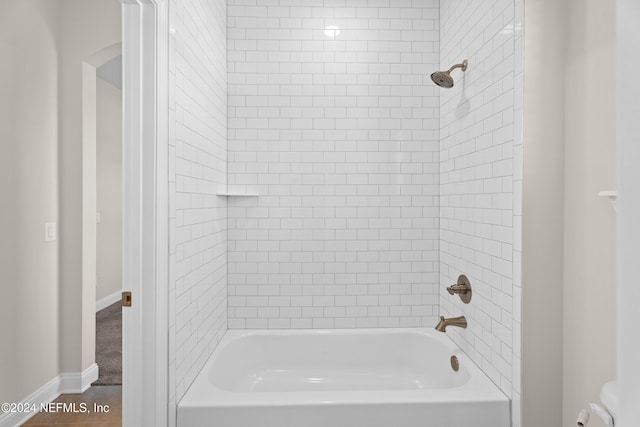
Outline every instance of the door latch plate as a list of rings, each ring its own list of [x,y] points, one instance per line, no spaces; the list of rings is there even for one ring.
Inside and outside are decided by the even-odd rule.
[[[122,292],[122,306],[125,307],[131,307],[132,305],[132,293],[129,291],[124,291],[126,292]]]

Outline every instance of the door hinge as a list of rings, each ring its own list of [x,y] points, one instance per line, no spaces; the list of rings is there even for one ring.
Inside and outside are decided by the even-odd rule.
[[[128,291],[124,291],[126,292],[122,292],[122,306],[125,307],[131,307],[132,305],[132,292]]]

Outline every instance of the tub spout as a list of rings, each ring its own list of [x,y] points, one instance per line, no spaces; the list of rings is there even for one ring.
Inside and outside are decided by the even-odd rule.
[[[446,326],[452,326],[464,328],[467,328],[467,322],[465,317],[461,316],[453,318],[445,318],[444,316],[440,316],[440,320],[435,329],[440,332],[446,332]]]

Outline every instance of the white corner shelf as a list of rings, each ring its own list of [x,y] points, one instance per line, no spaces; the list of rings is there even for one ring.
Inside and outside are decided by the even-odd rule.
[[[256,193],[233,193],[220,192],[216,193],[217,196],[226,197],[256,197],[260,196]]]
[[[615,212],[616,211],[617,213],[617,191],[613,190],[609,190],[605,191],[600,191],[597,196],[603,197],[607,197],[609,200]]]

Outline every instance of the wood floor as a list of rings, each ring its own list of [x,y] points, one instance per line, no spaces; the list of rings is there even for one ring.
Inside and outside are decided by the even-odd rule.
[[[90,388],[82,394],[62,394],[53,402],[58,403],[64,403],[69,404],[74,403],[79,412],[81,407],[79,403],[84,403],[88,411],[84,413],[63,412],[63,406],[59,406],[61,412],[55,413],[38,413],[22,426],[87,427],[118,427],[122,426],[122,386],[95,386]],[[94,408],[108,408],[108,412],[94,413]],[[68,404],[66,408],[71,408]]]

